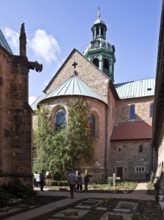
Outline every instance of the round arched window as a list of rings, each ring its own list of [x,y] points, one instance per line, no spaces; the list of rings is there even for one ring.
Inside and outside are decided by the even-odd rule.
[[[96,58],[94,58],[92,62],[94,64],[98,67],[99,67],[99,60]]]
[[[66,127],[66,113],[65,109],[60,109],[56,112],[54,120],[55,125],[55,129],[57,130],[61,130],[61,129]]]

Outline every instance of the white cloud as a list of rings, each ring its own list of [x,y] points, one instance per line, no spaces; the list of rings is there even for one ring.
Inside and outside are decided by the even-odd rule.
[[[31,105],[36,99],[36,97],[32,96],[30,96],[28,100],[29,104]]]
[[[7,39],[7,42],[8,40],[10,46],[14,51],[15,53],[15,49],[16,50],[18,54],[19,42],[19,34],[11,29],[6,27],[4,30],[4,34]]]
[[[44,30],[39,29],[37,30],[36,30],[33,38],[29,41],[29,45],[33,51],[36,56],[43,59],[46,62],[56,61],[58,60],[57,56],[60,52],[60,48],[57,41],[52,35],[48,35],[46,31]]]
[[[54,36],[50,35],[44,30],[39,29],[35,31],[34,35],[31,39],[27,38],[27,47],[29,47],[36,58],[41,58],[44,62],[48,63],[47,62],[55,61],[58,62],[58,56],[60,53],[60,48],[56,39]],[[19,33],[14,31],[11,29],[6,27],[4,30],[4,34],[6,38],[14,53],[14,55],[16,50],[18,51],[16,52],[17,54],[19,50]]]

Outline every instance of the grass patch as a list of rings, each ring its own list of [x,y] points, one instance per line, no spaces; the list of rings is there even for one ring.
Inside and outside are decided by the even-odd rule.
[[[130,191],[135,189],[138,183],[136,182],[138,181],[117,181],[116,184],[115,188],[112,183],[113,182],[106,184],[101,184],[97,183],[89,184],[88,189],[91,190],[91,189],[98,190],[130,190]]]

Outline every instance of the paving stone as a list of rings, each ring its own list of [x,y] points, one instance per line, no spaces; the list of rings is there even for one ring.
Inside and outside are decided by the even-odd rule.
[[[138,203],[124,201],[120,201],[117,205],[113,210],[113,211],[118,212],[129,212],[134,211],[137,207]]]
[[[111,212],[107,212],[99,219],[102,220],[132,220],[133,219],[133,215],[129,213],[119,213]]]
[[[62,211],[61,211],[58,213],[52,216],[55,217],[62,218],[66,217],[68,219],[72,219],[70,218],[76,219],[80,218],[89,212],[88,210],[81,209],[77,209],[71,208],[70,209],[66,209]]]
[[[94,209],[101,211],[106,211],[107,209],[107,207],[97,207]]]
[[[103,200],[93,199],[89,199],[85,200],[80,203],[76,206],[75,205],[76,208],[85,209],[92,209],[90,208],[95,207],[99,205],[103,202]]]

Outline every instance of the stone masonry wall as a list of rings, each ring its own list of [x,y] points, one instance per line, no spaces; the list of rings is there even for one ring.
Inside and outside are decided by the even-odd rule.
[[[118,176],[117,171],[117,167],[122,167],[123,171],[123,179],[145,179],[145,174],[146,170],[150,171],[151,167],[152,153],[151,148],[151,144],[149,140],[134,140],[130,141],[113,141],[111,147],[111,152],[110,152],[112,156],[111,167],[112,168],[109,174],[110,176],[115,172]],[[140,145],[142,145],[143,149],[141,153],[140,151]]]
[[[2,83],[0,86],[0,135],[1,139],[0,152],[1,152],[0,157],[0,184],[6,183],[13,180],[13,178],[18,177],[23,183],[31,184],[32,180],[31,159],[31,109],[28,104],[28,74],[29,70],[27,64],[28,61],[26,57],[14,56],[0,50],[0,76],[2,79]]]
[[[59,73],[55,75],[55,80],[52,80],[51,84],[46,92],[49,92],[53,90],[59,86],[60,84],[71,76],[73,75],[73,73],[74,69],[72,65],[74,62],[74,61],[79,64],[76,66],[76,70],[80,79],[81,79],[97,94],[107,103],[108,101],[108,87],[109,79],[102,73],[101,75],[99,69],[91,63],[84,57],[78,52],[76,51],[74,52],[73,52],[70,58],[62,67],[59,71]]]
[[[136,115],[136,120],[143,120],[147,122],[150,126],[152,123],[152,117],[151,119],[149,115],[150,111],[150,104],[154,101],[154,97],[152,96],[150,97],[143,97],[132,99],[120,100],[116,102],[116,123],[122,122],[129,121],[129,113],[130,105],[135,105]]]

